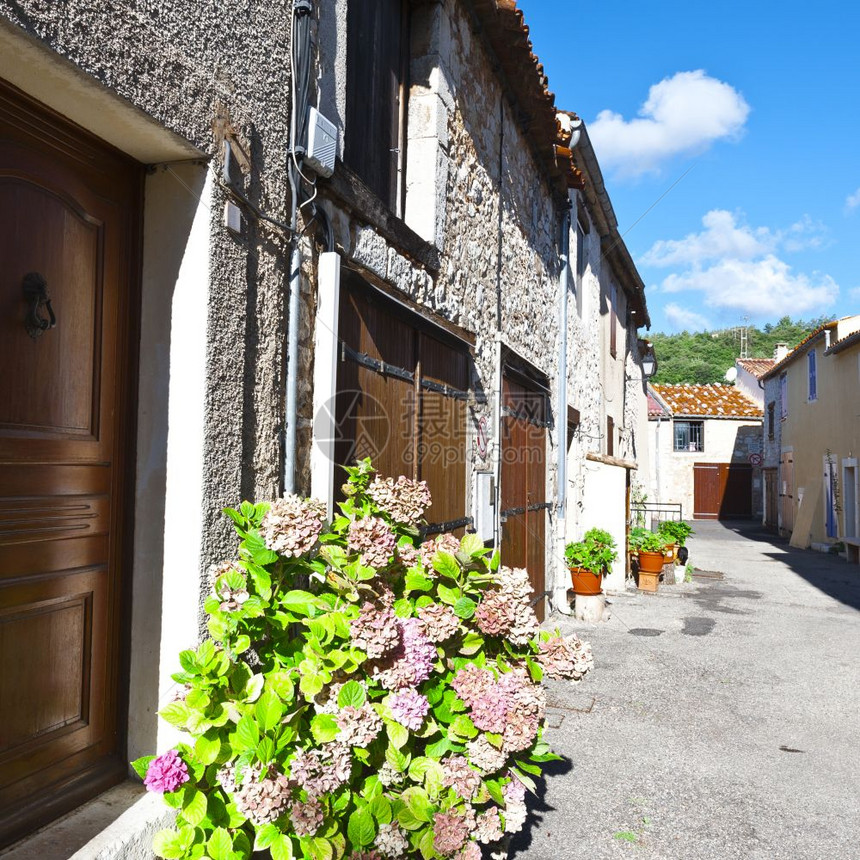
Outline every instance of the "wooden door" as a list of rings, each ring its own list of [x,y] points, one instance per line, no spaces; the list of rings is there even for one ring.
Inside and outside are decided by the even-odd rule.
[[[694,463],[694,518],[703,519],[726,519],[749,518],[752,514],[752,467],[747,464],[717,463]]]
[[[794,497],[793,458],[793,452],[782,452],[780,460],[779,485],[780,493],[780,515],[779,526],[781,530],[792,532],[794,528],[794,516],[795,512]]]
[[[131,347],[137,314],[135,291],[142,174],[140,167],[0,82],[0,407],[0,846],[125,777],[124,744],[120,723],[122,592],[129,573],[125,561],[130,461]],[[44,329],[30,318],[23,283],[37,281],[35,272],[45,281],[56,325]],[[50,313],[44,304],[37,315],[50,323]]]
[[[500,512],[502,525],[501,560],[508,567],[526,567],[534,592],[535,608],[540,620],[544,618],[546,547],[546,517],[550,504],[547,498],[546,461],[548,422],[547,398],[545,392],[528,380],[507,371],[503,376],[501,496]]]
[[[765,526],[770,529],[776,529],[778,524],[778,505],[779,501],[778,488],[778,479],[777,470],[773,468],[763,469],[765,500]]]
[[[697,519],[717,519],[719,515],[721,496],[720,464],[694,463],[694,509],[693,516]]]
[[[339,315],[339,334],[342,344],[338,368],[335,455],[338,466],[351,465],[358,459],[369,456],[380,475],[395,477],[402,475],[426,481],[433,500],[426,513],[426,535],[450,530],[461,536],[473,520],[466,516],[466,454],[469,357],[467,348],[434,327],[431,323],[372,290],[355,275],[344,272]],[[344,484],[345,474],[338,468],[335,473],[335,492]]]

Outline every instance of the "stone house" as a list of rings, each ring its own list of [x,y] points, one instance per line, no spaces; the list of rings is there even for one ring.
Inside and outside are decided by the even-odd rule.
[[[858,482],[857,453],[860,441],[853,403],[860,385],[860,316],[851,316],[830,322],[820,327],[778,361],[764,377],[766,408],[765,436],[766,494],[766,522],[791,538],[792,545],[802,547],[831,545],[839,541],[856,541],[859,532],[857,500]]]
[[[650,429],[649,442],[651,449],[651,487],[655,501],[665,504],[679,504],[683,518],[725,519],[751,517],[761,511],[761,436],[762,414],[761,408],[733,385],[654,384],[649,386],[648,416]]]
[[[763,387],[760,383],[763,377],[774,365],[776,359],[760,358],[738,358],[735,362],[735,369],[736,373],[734,384],[746,397],[756,403],[759,407],[763,409],[764,401]]]
[[[505,563],[529,567],[540,614],[567,607],[563,544],[603,518],[623,542],[629,473],[646,461],[640,327],[649,324],[642,283],[622,241],[587,133],[575,115],[558,112],[519,9],[501,0],[258,3],[216,9],[176,0],[152,6],[118,0],[106,10],[78,0],[47,6],[34,0],[0,0],[0,218],[13,243],[3,251],[4,358],[13,369],[3,381],[0,490],[7,527],[0,535],[0,616],[6,624],[0,660],[0,757],[0,845],[10,842],[125,779],[128,759],[171,745],[175,737],[156,712],[175,695],[176,654],[196,641],[210,567],[234,552],[223,506],[293,491],[337,501],[338,465],[369,454],[381,471],[426,479],[434,496],[428,531],[473,529],[501,550]],[[164,810],[149,796],[80,855],[147,856],[149,830]],[[309,153],[311,123],[319,146]]]

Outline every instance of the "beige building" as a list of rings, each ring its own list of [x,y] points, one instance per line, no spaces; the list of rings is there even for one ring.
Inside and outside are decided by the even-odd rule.
[[[860,532],[858,504],[858,452],[860,448],[860,426],[857,421],[860,410],[860,315],[833,321],[817,329],[765,375],[766,414],[775,416],[765,425],[765,434],[769,441],[779,437],[779,459],[774,480],[768,482],[771,495],[776,494],[777,521],[780,532],[790,535],[793,546],[824,545],[856,538]]]
[[[725,519],[750,517],[759,512],[761,504],[761,437],[762,409],[736,387],[728,385],[654,384],[649,387],[650,499],[661,504],[680,504],[682,518]]]

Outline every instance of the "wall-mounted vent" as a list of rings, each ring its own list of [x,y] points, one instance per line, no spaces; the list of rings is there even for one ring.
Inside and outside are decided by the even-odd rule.
[[[334,170],[337,148],[338,134],[336,126],[321,114],[314,107],[310,107],[308,117],[308,139],[307,150],[304,161],[311,168],[321,177],[330,177]]]

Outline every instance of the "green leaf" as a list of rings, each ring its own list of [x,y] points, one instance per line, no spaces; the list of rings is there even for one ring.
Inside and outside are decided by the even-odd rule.
[[[256,590],[263,600],[270,601],[272,594],[270,574],[263,568],[257,565],[251,564],[247,566]]]
[[[394,746],[390,745],[386,748],[385,756],[386,760],[396,771],[401,773],[405,771],[408,765],[409,761],[407,756]]]
[[[459,588],[454,588],[448,587],[440,583],[437,587],[437,592],[439,597],[442,602],[454,607],[462,595]]]
[[[341,689],[338,696],[338,706],[342,708],[349,706],[359,708],[366,702],[366,694],[364,688],[357,681],[348,681]]]
[[[274,728],[280,720],[283,714],[283,707],[277,696],[273,692],[266,690],[261,696],[255,706],[255,715],[261,732],[267,732]]]
[[[171,724],[178,727],[183,727],[187,724],[190,712],[187,706],[182,702],[173,702],[164,707],[159,713],[162,718]]]
[[[274,757],[275,751],[275,745],[273,739],[269,737],[263,737],[257,746],[256,751],[256,755],[260,762],[264,764],[271,762]]]
[[[465,554],[471,556],[478,556],[483,555],[486,551],[484,544],[480,537],[477,533],[468,533],[461,539],[460,546],[460,551]]]
[[[187,797],[182,809],[182,815],[189,825],[195,827],[199,825],[206,816],[207,810],[207,799],[204,793],[195,789]]]
[[[234,642],[232,649],[235,654],[240,654],[248,650],[251,644],[251,638],[246,634],[240,634]]]
[[[372,814],[379,824],[387,824],[391,822],[392,818],[391,802],[383,795],[377,795],[369,805]]]
[[[254,846],[254,851],[260,851],[270,847],[281,835],[279,830],[275,825],[270,823],[265,825],[256,831]]]
[[[220,751],[221,743],[220,737],[213,730],[201,736],[196,741],[194,747],[194,753],[197,758],[202,764],[207,765],[214,763]]]
[[[431,827],[422,833],[418,843],[418,848],[424,860],[433,860],[439,856],[436,851],[434,845],[434,833]]]
[[[332,843],[324,837],[315,836],[309,839],[308,844],[310,851],[312,860],[332,860],[334,853]]]
[[[280,599],[281,606],[285,609],[295,614],[309,616],[313,614],[317,604],[317,600],[314,595],[308,592],[300,590],[291,590],[283,595]]]
[[[272,860],[293,860],[294,854],[292,840],[287,835],[281,834],[269,845],[269,850],[271,854]]]
[[[491,797],[496,803],[502,807],[506,806],[505,798],[499,781],[495,779],[490,779],[485,781],[485,785]]]
[[[316,714],[311,722],[311,731],[315,739],[319,743],[326,743],[332,740],[338,735],[340,730],[338,726],[336,717],[331,714]]]
[[[200,645],[197,651],[197,661],[200,667],[204,669],[209,665],[215,655],[215,646],[211,640],[204,640]]]
[[[455,614],[462,619],[469,619],[474,615],[477,604],[470,598],[463,596],[456,601],[453,608]]]
[[[232,839],[228,831],[223,826],[215,829],[207,842],[207,851],[212,860],[231,860],[233,845]]]
[[[243,691],[244,695],[244,701],[250,703],[254,702],[259,698],[264,686],[265,680],[262,674],[254,674],[249,680]]]
[[[179,655],[179,663],[185,671],[195,675],[200,673],[196,653],[192,650],[182,650]]]
[[[405,829],[409,831],[414,831],[424,826],[425,822],[418,818],[408,807],[405,806],[397,812],[397,819],[399,824]]]
[[[153,839],[153,849],[157,856],[171,860],[177,860],[182,857],[183,851],[179,843],[177,831],[165,829],[156,833]]]
[[[405,727],[393,720],[386,720],[386,727],[389,739],[392,745],[400,749],[409,741],[409,730]]]
[[[441,574],[455,580],[460,576],[460,567],[453,555],[443,550],[438,550],[434,556],[432,565],[435,570]]]
[[[536,776],[540,776],[542,772],[541,768],[534,764],[528,763],[520,759],[519,758],[516,762],[517,767],[528,773]]]
[[[364,847],[370,845],[373,841],[376,835],[376,826],[374,822],[373,816],[369,808],[366,807],[356,810],[350,815],[347,826],[347,834],[350,841],[354,847]]]
[[[242,717],[237,725],[236,732],[236,739],[238,743],[238,750],[242,751],[250,749],[255,749],[259,741],[260,735],[259,729],[253,718],[247,714]]]
[[[404,580],[405,591],[429,591],[432,587],[432,580],[417,571],[411,570],[406,573]]]
[[[294,698],[295,693],[292,677],[290,672],[272,672],[266,678],[266,684],[282,701],[291,702]]]
[[[438,760],[446,753],[453,750],[453,747],[450,741],[447,737],[444,737],[436,742],[427,746],[425,752],[428,757]]]
[[[427,793],[423,788],[416,786],[411,786],[402,792],[401,799],[407,806],[416,818],[425,822],[429,822],[433,820],[434,807],[430,801]]]
[[[464,714],[459,714],[452,723],[449,729],[450,733],[460,737],[470,739],[477,736],[478,731],[471,719]]]
[[[536,793],[536,786],[534,782],[530,777],[525,775],[519,768],[511,766],[511,772],[515,774],[519,781],[523,783],[528,791],[532,793]]]
[[[478,633],[474,632],[468,632],[463,640],[463,643],[460,649],[461,654],[469,656],[475,654],[483,648],[484,644],[484,637]]]
[[[150,762],[154,760],[157,757],[153,755],[147,755],[149,756],[144,756],[137,759],[131,763],[133,768],[141,779],[145,779]]]

